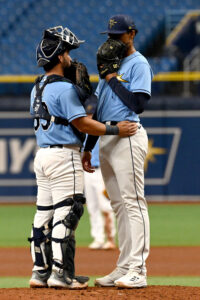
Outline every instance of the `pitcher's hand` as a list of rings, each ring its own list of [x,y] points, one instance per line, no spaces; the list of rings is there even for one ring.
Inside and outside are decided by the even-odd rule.
[[[91,166],[91,159],[92,157],[91,152],[87,151],[88,152],[83,152],[82,161],[82,165],[84,170],[90,173],[91,173],[95,172],[95,168]]]
[[[124,137],[130,136],[134,135],[137,131],[138,127],[138,124],[135,122],[126,121],[122,121],[118,123],[117,124],[118,128],[119,126],[119,136]]]

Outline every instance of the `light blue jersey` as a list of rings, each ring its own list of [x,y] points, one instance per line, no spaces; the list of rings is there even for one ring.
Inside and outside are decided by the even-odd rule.
[[[91,165],[94,167],[98,167],[100,166],[99,155],[99,138],[97,142],[95,145],[95,146],[92,151]]]
[[[43,92],[42,101],[46,104],[49,114],[55,116],[60,117],[66,119],[70,122],[75,119],[81,117],[86,116],[85,110],[81,103],[75,90],[72,84],[65,82],[58,81],[46,85]],[[38,146],[43,147],[47,147],[50,145],[64,144],[65,145],[73,145],[82,146],[82,144],[78,137],[75,135],[70,125],[67,126],[55,124],[54,122],[49,122],[49,123],[45,120],[40,119],[40,123],[39,126],[35,132]],[[31,115],[34,115],[33,106],[35,94],[35,86],[31,93],[31,100],[30,111]],[[45,80],[45,77],[42,79]]]
[[[145,57],[137,51],[123,59],[119,70],[117,78],[128,91],[139,93],[145,93],[151,96],[151,83],[153,76],[152,70]],[[112,121],[126,121],[124,120],[139,122],[139,116],[133,111],[128,108],[112,90],[105,79],[100,80],[95,93],[98,98],[97,114],[97,118],[99,122]]]

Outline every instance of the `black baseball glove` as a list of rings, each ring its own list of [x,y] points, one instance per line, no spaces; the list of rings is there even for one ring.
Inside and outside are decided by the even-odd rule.
[[[92,93],[92,87],[89,79],[89,75],[86,66],[82,63],[81,63],[76,60],[75,60],[71,62],[71,66],[69,68],[65,68],[64,73],[64,77],[70,80],[76,85],[84,92],[86,97],[89,97]]]
[[[117,72],[119,70],[122,58],[124,58],[127,50],[127,47],[122,41],[109,38],[106,42],[105,42],[98,48],[97,55],[97,66],[99,73],[101,79],[102,77],[102,79],[106,77],[106,75]]]

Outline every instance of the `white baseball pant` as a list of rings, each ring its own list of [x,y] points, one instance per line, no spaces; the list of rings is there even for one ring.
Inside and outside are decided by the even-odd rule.
[[[104,243],[105,239],[105,230],[104,232],[105,225],[105,221],[101,213],[108,213],[109,215],[110,223],[108,224],[109,228],[108,230],[110,235],[110,238],[114,238],[116,232],[115,225],[115,221],[113,211],[111,207],[110,202],[104,195],[103,192],[105,188],[100,168],[96,168],[94,173],[84,172],[84,188],[86,199],[87,207],[90,219],[91,229],[91,235],[96,242]]]
[[[37,151],[34,163],[34,171],[35,171],[38,188],[37,201],[37,206],[52,206],[68,198],[73,197],[74,194],[83,193],[83,172],[79,147],[72,146],[68,146],[63,148],[41,148]],[[34,219],[34,227],[39,228],[47,224],[53,216],[53,225],[60,220],[63,220],[70,211],[71,206],[65,206],[56,209],[55,212],[53,209],[49,210],[37,210]],[[66,236],[66,227],[62,224],[58,224],[52,231],[52,237],[62,239]],[[62,263],[62,252],[59,243],[52,242],[53,259]],[[35,261],[35,257],[34,249],[31,250],[33,261]],[[34,266],[33,270],[41,269],[41,267]]]
[[[116,216],[118,228],[118,238],[120,253],[117,263],[118,267],[127,271],[129,269],[133,270],[139,273],[146,274],[146,262],[149,252],[149,240],[150,236],[149,229],[149,219],[147,205],[144,195],[144,162],[148,148],[148,140],[146,131],[142,126],[138,129],[136,134],[130,137],[122,138],[118,136],[102,136],[100,139],[100,156],[101,168],[107,192],[111,201],[111,204]]]

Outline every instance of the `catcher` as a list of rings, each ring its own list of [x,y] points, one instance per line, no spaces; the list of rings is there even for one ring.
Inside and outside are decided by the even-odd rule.
[[[92,91],[86,67],[82,63],[72,61],[69,55],[70,51],[79,47],[84,41],[79,40],[68,28],[57,26],[44,31],[43,37],[37,48],[37,65],[44,68],[45,74],[38,77],[31,94],[30,112],[34,119],[34,126],[38,149],[34,162],[34,169],[38,186],[37,201],[37,209],[34,219],[30,241],[33,264],[32,275],[30,282],[30,287],[50,287],[74,289],[87,288],[89,278],[75,275],[74,257],[75,253],[75,241],[74,234],[84,210],[85,199],[83,195],[83,171],[81,163],[80,150],[83,144],[85,133],[96,135],[113,135],[128,136],[135,133],[136,127],[129,122],[122,122],[114,126],[109,126],[93,120],[87,117],[83,104]]]

